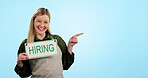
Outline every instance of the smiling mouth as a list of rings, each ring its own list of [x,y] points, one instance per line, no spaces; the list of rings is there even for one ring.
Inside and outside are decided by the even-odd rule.
[[[40,25],[38,28],[40,31],[44,31],[45,29],[45,27],[40,27]]]

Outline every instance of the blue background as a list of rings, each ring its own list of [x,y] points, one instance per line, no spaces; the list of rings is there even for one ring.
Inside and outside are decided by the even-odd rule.
[[[80,42],[75,46],[73,51],[75,54],[75,62],[68,71],[64,71],[65,78],[148,78],[148,19],[148,0],[1,0],[0,5],[0,32],[1,36],[0,41],[0,72],[0,78],[18,78],[18,75],[14,72],[14,68],[16,64],[17,56],[17,51],[20,44],[27,36],[29,27],[30,20],[33,14],[38,8],[43,7],[48,8],[51,14],[51,19],[50,28],[53,34],[57,34],[61,36],[67,43],[69,38],[74,35],[81,32],[86,33],[78,38]]]

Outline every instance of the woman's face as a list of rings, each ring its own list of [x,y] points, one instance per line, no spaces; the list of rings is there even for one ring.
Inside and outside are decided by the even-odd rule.
[[[34,21],[34,26],[36,34],[40,34],[40,35],[44,34],[47,30],[49,26],[49,17],[46,15],[40,15],[42,16],[37,16]]]

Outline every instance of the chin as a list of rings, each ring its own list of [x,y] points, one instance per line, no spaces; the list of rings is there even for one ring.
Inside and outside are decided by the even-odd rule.
[[[36,31],[37,34],[41,34],[40,35],[45,33],[45,31]]]
[[[46,32],[36,32],[41,35],[45,33]]]

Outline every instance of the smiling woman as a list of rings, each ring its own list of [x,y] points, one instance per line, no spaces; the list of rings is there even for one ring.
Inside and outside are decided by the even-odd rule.
[[[30,27],[28,35],[28,40],[27,41],[28,43],[33,42],[34,42],[34,39],[35,33],[36,35],[39,39],[43,39],[45,36],[45,31],[48,31],[50,34],[49,25],[50,18],[50,14],[48,10],[49,9],[41,8],[37,10],[37,11],[33,16],[31,20]]]
[[[43,33],[47,30],[49,23],[49,19],[47,15],[43,15],[41,16],[37,16],[35,20],[34,21],[34,25],[36,33],[40,35],[43,34],[45,34]]]
[[[78,36],[84,34],[82,33],[78,34],[71,37],[68,43],[68,48],[65,42],[60,36],[56,35],[52,35],[50,32],[49,28],[50,18],[50,14],[48,10],[49,9],[43,8],[39,8],[35,14],[33,16],[31,20],[30,27],[28,35],[28,38],[23,41],[20,46],[18,52],[18,60],[17,64],[15,68],[15,72],[21,77],[30,77],[28,76],[32,75],[32,78],[63,78],[63,69],[66,70],[68,70],[71,65],[73,64],[74,60],[74,53],[72,51],[74,45],[78,42],[77,37]],[[58,51],[58,55],[50,56],[43,58],[29,59],[28,55],[25,51],[25,43],[30,43],[35,42],[49,40],[53,40],[51,39],[56,39],[58,44],[57,51]],[[50,51],[52,46],[52,45],[49,45],[48,47]],[[40,51],[39,48],[41,48],[40,46],[35,47]],[[45,47],[42,46],[42,48],[45,48]],[[30,51],[32,51],[31,49]]]

